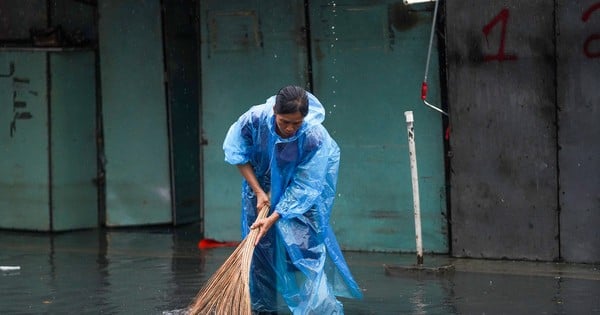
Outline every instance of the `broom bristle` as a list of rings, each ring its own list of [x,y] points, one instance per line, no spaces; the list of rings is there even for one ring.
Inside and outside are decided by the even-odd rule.
[[[237,314],[244,315],[252,315],[249,282],[251,264],[255,246],[254,245],[260,229],[252,229],[249,233],[222,265],[211,277],[198,293],[193,301],[188,308],[187,314],[192,315],[206,314],[225,315]],[[257,219],[265,218],[270,207],[264,207],[259,213]]]

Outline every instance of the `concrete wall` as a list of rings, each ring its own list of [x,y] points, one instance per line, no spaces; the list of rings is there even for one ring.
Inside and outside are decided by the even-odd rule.
[[[558,143],[560,226],[561,255],[566,261],[600,262],[600,161],[600,125],[598,124],[600,116],[600,51],[600,0],[588,0],[586,1],[560,1],[556,14],[558,31],[556,35],[557,53],[557,71]]]
[[[0,41],[13,43],[18,42],[20,43],[28,40],[30,36],[30,29],[43,29],[47,27],[48,23],[47,0],[23,0],[21,1],[11,1],[10,5],[7,3],[0,3]]]
[[[95,21],[95,5],[84,1],[62,0],[20,0],[18,1],[2,1],[0,4],[0,41],[3,45],[8,44],[14,45],[16,44],[25,45],[30,44],[31,38],[31,30],[41,30],[46,29],[52,26],[60,26],[62,31],[62,37],[68,44],[78,46],[87,45],[97,40],[97,29]]]
[[[593,137],[600,134],[597,122],[600,93],[591,87],[598,86],[600,34],[593,34],[600,21],[600,1],[565,2],[535,1],[488,1],[484,7],[476,0],[446,2],[446,25],[448,101],[452,134],[450,141],[452,158],[451,163],[452,254],[456,256],[592,262],[600,260],[600,241],[597,230],[600,217],[598,140]]]

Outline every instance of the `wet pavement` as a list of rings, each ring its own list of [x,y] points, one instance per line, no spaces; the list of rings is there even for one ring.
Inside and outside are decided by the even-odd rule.
[[[197,226],[175,227],[153,227],[140,229],[90,230],[52,234],[8,231],[0,231],[0,266],[20,268],[17,270],[0,270],[0,314],[179,314],[191,301],[202,285],[231,253],[232,248],[198,250],[199,235]],[[408,254],[345,252],[345,256],[354,276],[364,292],[364,300],[343,300],[346,314],[600,314],[600,265],[456,259],[445,256],[425,256],[424,268],[415,268],[416,256]],[[288,314],[283,304],[280,314]],[[387,273],[384,264],[390,267]]]

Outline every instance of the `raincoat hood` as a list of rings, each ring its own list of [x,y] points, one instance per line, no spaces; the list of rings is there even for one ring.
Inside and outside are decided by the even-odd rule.
[[[321,124],[325,118],[325,110],[321,102],[312,94],[307,91],[309,110],[300,129],[296,133],[295,135],[289,138],[286,138],[286,140],[292,141],[303,133],[312,126]],[[273,118],[268,120],[269,128],[272,133],[276,134],[276,128],[274,118],[273,106],[275,105],[276,95],[275,95],[268,98],[265,104],[261,105],[265,107],[264,110],[268,111]]]

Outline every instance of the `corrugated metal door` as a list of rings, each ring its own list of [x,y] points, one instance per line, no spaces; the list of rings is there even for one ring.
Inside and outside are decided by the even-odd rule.
[[[442,115],[424,106],[420,98],[420,84],[423,78],[432,19],[432,5],[405,6],[401,1],[311,1],[312,57],[314,90],[323,102],[327,111],[325,125],[340,145],[342,155],[338,183],[338,194],[332,217],[332,223],[339,239],[345,248],[371,250],[415,251],[415,239],[411,181],[406,125],[404,111],[414,111],[424,250],[428,252],[448,252],[443,151]],[[440,104],[440,93],[436,47],[433,53],[429,76],[429,102]]]
[[[242,178],[235,167],[225,163],[222,148],[222,143],[228,128],[239,116],[251,106],[262,103],[284,85],[293,84],[304,86],[306,81],[307,58],[302,28],[304,24],[304,11],[302,1],[280,1],[276,0],[260,1],[213,1],[201,1],[200,18],[201,22],[202,112],[202,135],[204,143],[203,164],[204,186],[205,236],[220,239],[236,239],[240,237],[240,186]]]

